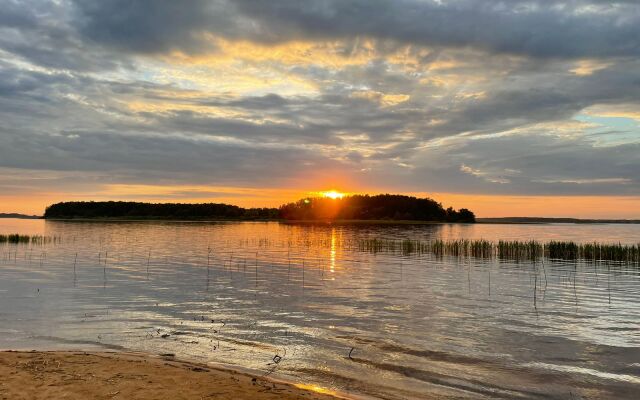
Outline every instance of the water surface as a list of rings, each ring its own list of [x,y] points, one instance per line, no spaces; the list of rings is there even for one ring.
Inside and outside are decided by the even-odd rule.
[[[567,240],[636,243],[640,240],[640,225],[487,225],[306,225],[271,223],[71,222],[0,219],[0,233],[60,235],[62,242],[43,246],[0,245],[0,348],[78,348],[94,346],[176,354],[180,358],[235,365],[329,389],[386,398],[426,398],[433,396],[463,398],[635,398],[640,388],[640,267],[616,264],[548,261],[540,263],[362,252],[353,244],[364,238],[422,239],[438,238]]]

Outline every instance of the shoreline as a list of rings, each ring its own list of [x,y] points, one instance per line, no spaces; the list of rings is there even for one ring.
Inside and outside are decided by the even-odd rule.
[[[36,218],[4,218],[8,219],[20,219],[71,222],[116,222],[120,223],[129,222],[165,222],[188,223],[232,223],[249,222],[313,225],[437,225],[454,224],[471,225],[475,224],[486,225],[587,225],[635,225],[640,224],[640,220],[631,219],[627,220],[611,220],[560,218],[539,218],[533,217],[501,218],[479,218],[474,222],[429,221],[413,220],[298,220],[276,219],[226,219],[222,218],[200,219],[146,218],[134,217],[130,218],[122,217],[76,218],[49,218],[40,217]]]
[[[474,224],[470,222],[425,221],[415,220],[298,220],[276,219],[188,219],[138,218],[122,218],[117,217],[113,218],[42,218],[42,220],[49,221],[78,222],[169,222],[192,223],[229,223],[248,222],[252,223],[256,222],[267,223],[295,224],[316,225],[347,225],[352,224],[357,225],[359,224],[364,225],[368,224],[373,225],[407,225],[462,224]]]
[[[141,352],[64,350],[43,351],[37,350],[0,350],[0,399],[48,399],[52,398],[83,399],[87,398],[128,399],[168,398],[175,399],[246,399],[257,400],[278,398],[287,399],[348,400],[354,397],[312,385],[283,381],[218,364],[205,364],[179,359],[172,355],[155,355]]]

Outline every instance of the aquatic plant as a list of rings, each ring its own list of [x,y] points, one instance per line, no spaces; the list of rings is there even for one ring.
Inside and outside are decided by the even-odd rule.
[[[533,240],[525,241],[510,241],[502,240],[495,242],[482,239],[478,240],[461,239],[447,240],[437,239],[426,241],[371,238],[357,240],[356,246],[359,250],[372,253],[400,253],[404,255],[419,254],[432,254],[438,256],[448,256],[505,259],[514,260],[537,260],[542,258],[568,260],[613,261],[627,263],[640,263],[640,245],[607,244],[603,243],[577,243],[569,241],[552,241],[544,243]]]
[[[61,240],[59,236],[28,235],[16,234],[0,234],[0,243],[17,244],[31,244],[40,245],[50,243],[56,243]]]
[[[14,234],[10,234],[8,235],[0,235],[0,243],[12,243],[16,244],[21,243],[29,243],[30,241],[30,236],[26,235]]]

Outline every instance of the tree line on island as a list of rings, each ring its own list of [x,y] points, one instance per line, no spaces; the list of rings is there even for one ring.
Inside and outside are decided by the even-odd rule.
[[[150,219],[203,220],[218,219],[227,220],[307,220],[311,221],[322,220],[401,220],[447,222],[475,222],[475,214],[466,208],[455,210],[450,207],[446,209],[439,203],[429,198],[417,198],[411,196],[383,194],[374,196],[366,195],[354,195],[336,199],[320,197],[316,198],[307,198],[275,208],[244,208],[233,205],[212,203],[191,204],[187,203],[149,203],[116,201],[94,202],[62,202],[46,207],[44,218],[49,219]]]
[[[372,196],[366,195],[355,195],[337,199],[325,198],[303,199],[297,202],[284,205],[280,207],[279,212],[281,218],[291,220],[404,220],[450,222],[475,222],[475,215],[469,210],[464,208],[457,211],[450,207],[446,209],[439,203],[429,198],[418,198],[410,196],[385,194]]]

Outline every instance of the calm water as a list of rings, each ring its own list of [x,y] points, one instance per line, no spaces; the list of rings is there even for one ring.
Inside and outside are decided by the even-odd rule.
[[[463,398],[637,398],[640,390],[640,267],[599,263],[549,262],[543,264],[361,252],[352,244],[360,238],[459,238],[564,240],[639,243],[640,225],[524,225],[318,226],[265,223],[84,223],[0,219],[0,233],[61,235],[62,243],[43,246],[0,245],[0,348],[80,348],[96,346],[165,353],[192,360],[230,364],[328,389],[385,398],[427,398],[431,396]]]

